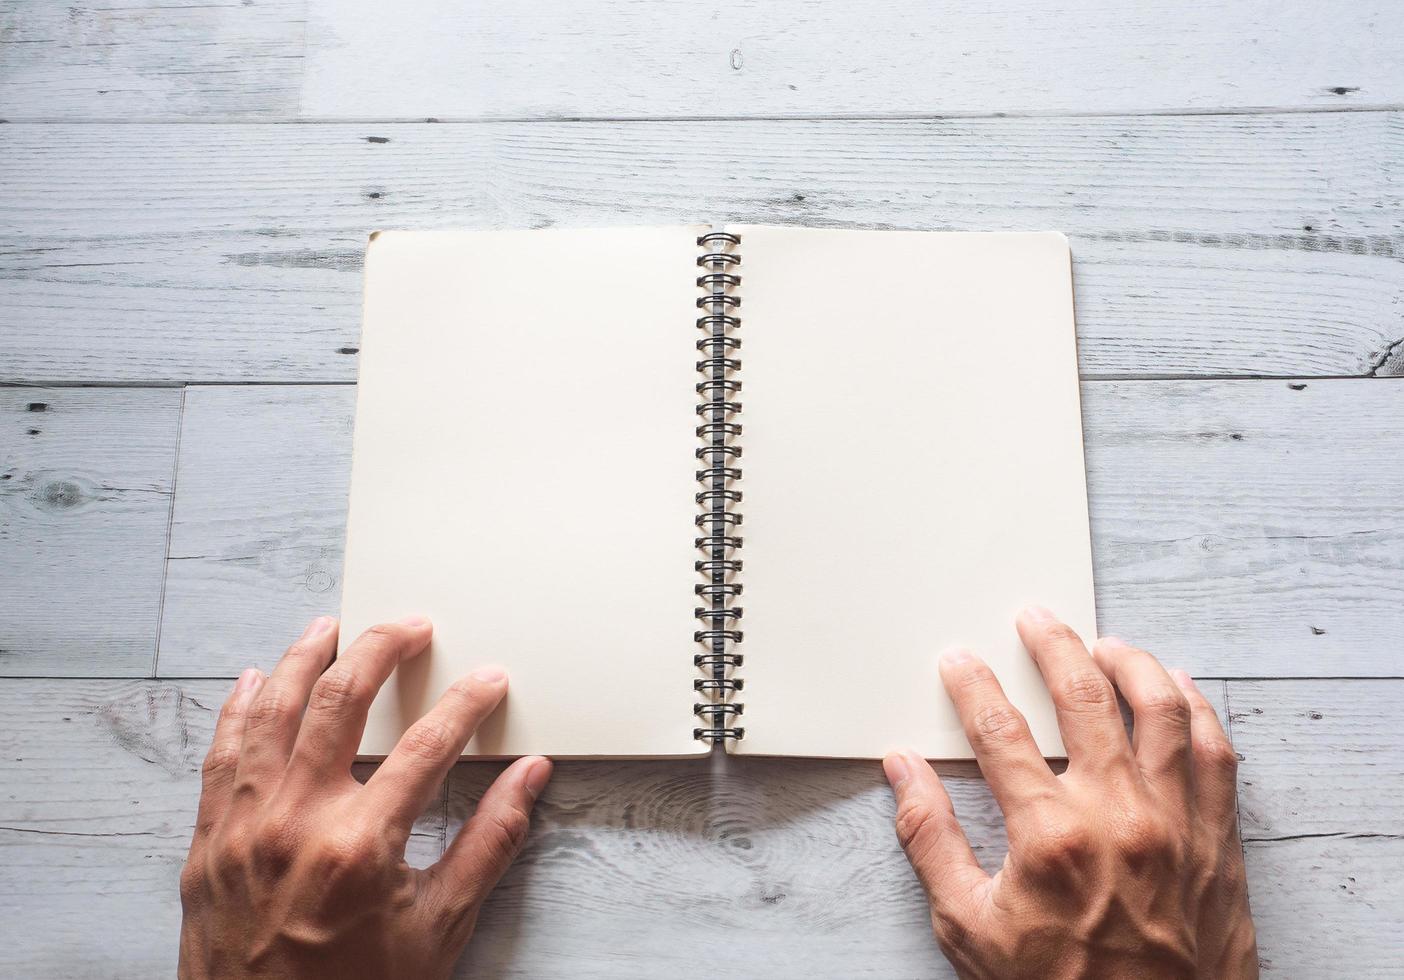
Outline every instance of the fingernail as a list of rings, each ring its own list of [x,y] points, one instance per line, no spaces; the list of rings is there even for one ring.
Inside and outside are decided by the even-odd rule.
[[[397,622],[401,625],[417,628],[425,626],[429,624],[429,620],[425,617],[421,615],[412,615],[402,618]]]
[[[944,651],[940,656],[940,661],[947,666],[954,666],[970,662],[973,658],[969,651],[963,648],[953,647]]]
[[[1126,649],[1130,646],[1118,637],[1112,636],[1103,636],[1098,641],[1098,645],[1110,651],[1117,651]]]
[[[299,640],[306,640],[320,635],[327,631],[336,621],[331,616],[322,616],[315,619],[309,623],[300,637]]]
[[[1170,672],[1173,680],[1183,689],[1188,691],[1199,692],[1197,686],[1194,680],[1186,671],[1179,669],[1172,669]]]
[[[910,777],[910,768],[902,754],[894,752],[884,757],[882,763],[885,776],[894,791],[900,788]]]
[[[498,683],[505,679],[507,675],[503,667],[496,665],[488,665],[475,669],[471,674],[472,678],[481,682],[488,683]]]
[[[1056,618],[1050,610],[1040,606],[1027,606],[1021,612],[1019,617],[1035,624],[1044,624],[1055,621]]]
[[[236,682],[233,693],[240,694],[252,689],[261,681],[263,677],[262,672],[257,668],[251,667],[244,670],[239,676]]]
[[[553,769],[553,765],[549,759],[541,758],[534,762],[527,771],[524,782],[525,787],[533,798],[538,798],[550,779]]]

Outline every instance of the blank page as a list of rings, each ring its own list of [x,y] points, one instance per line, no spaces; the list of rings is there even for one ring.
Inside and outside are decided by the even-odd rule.
[[[734,749],[743,754],[874,757],[897,747],[913,747],[932,759],[968,757],[971,753],[940,682],[936,658],[949,645],[965,645],[987,660],[1026,716],[1045,755],[1063,754],[1055,719],[1036,668],[1016,637],[1013,616],[1026,604],[1046,605],[1091,639],[1095,622],[1068,246],[1060,234],[946,234],[741,227],[742,283],[744,500],[744,737]]]
[[[598,756],[695,755],[706,749],[692,738],[693,468],[695,227],[596,231],[380,233],[369,247],[343,602],[342,647],[373,623],[424,613],[436,624],[431,650],[398,670],[374,705],[360,751],[367,756],[386,755],[406,726],[422,715],[452,681],[482,663],[501,662],[511,677],[507,700],[469,746],[468,754]]]

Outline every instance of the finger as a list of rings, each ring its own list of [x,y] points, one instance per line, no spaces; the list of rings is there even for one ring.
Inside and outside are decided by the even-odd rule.
[[[284,771],[291,753],[310,691],[335,654],[338,622],[332,617],[319,617],[310,623],[299,638],[288,649],[273,670],[250,707],[238,769],[240,776],[255,786],[268,783]]]
[[[501,667],[492,666],[479,669],[453,684],[426,715],[406,730],[391,753],[367,782],[363,798],[377,813],[386,814],[392,825],[401,828],[407,838],[413,822],[435,796],[445,777],[477,729],[499,704],[507,692],[507,675]]]
[[[534,804],[550,778],[553,766],[548,758],[533,756],[517,760],[498,777],[483,796],[473,816],[454,838],[439,861],[428,870],[444,890],[443,902],[459,916],[473,916],[524,845]]]
[[[303,773],[343,773],[347,775],[360,743],[371,703],[396,666],[426,649],[432,636],[432,626],[424,617],[409,617],[397,623],[376,625],[362,633],[313,685],[304,719],[294,747],[291,766]]]
[[[979,864],[966,836],[957,819],[949,796],[939,778],[927,761],[910,750],[887,755],[883,761],[884,772],[894,792],[897,806],[895,826],[899,842],[925,890],[934,910],[941,914],[959,916],[959,910],[969,909],[981,890],[988,887],[990,880]]]
[[[1163,666],[1150,654],[1112,637],[1104,637],[1094,646],[1093,655],[1098,665],[1120,691],[1132,709],[1133,719],[1132,749],[1139,766],[1149,782],[1162,792],[1171,793],[1174,800],[1184,801],[1192,790],[1192,770],[1190,731],[1191,717],[1188,699]]]
[[[243,671],[223,705],[217,720],[209,750],[205,758],[202,771],[202,789],[197,813],[194,842],[198,843],[205,839],[228,804],[240,754],[249,707],[266,680],[261,671],[252,667]]]
[[[943,683],[952,700],[982,772],[1007,819],[1012,819],[1023,804],[1056,786],[1056,779],[1039,752],[1023,715],[1010,703],[990,668],[966,650],[951,650],[942,655],[939,666]]]
[[[1030,606],[1019,614],[1016,624],[1022,642],[1036,661],[1054,703],[1059,727],[1067,751],[1070,769],[1090,765],[1098,767],[1118,761],[1131,762],[1130,748],[1111,684],[1093,660],[1077,633],[1046,610]]]
[[[1236,831],[1237,819],[1236,798],[1238,757],[1211,704],[1186,672],[1174,669],[1170,674],[1189,702],[1191,717],[1191,742],[1195,776],[1196,796],[1199,811],[1204,818],[1228,833]]]

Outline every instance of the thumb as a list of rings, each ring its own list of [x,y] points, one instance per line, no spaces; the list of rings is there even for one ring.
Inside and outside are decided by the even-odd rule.
[[[897,806],[895,826],[899,842],[927,894],[934,913],[944,918],[956,918],[958,909],[965,906],[976,889],[988,886],[991,879],[979,865],[967,838],[957,819],[949,796],[936,773],[925,759],[910,750],[890,754],[883,759],[884,772],[895,793]]]
[[[524,846],[534,803],[551,777],[553,766],[549,759],[534,755],[517,760],[497,778],[484,794],[473,816],[458,832],[440,860],[430,870],[446,889],[445,904],[459,914],[474,914]]]

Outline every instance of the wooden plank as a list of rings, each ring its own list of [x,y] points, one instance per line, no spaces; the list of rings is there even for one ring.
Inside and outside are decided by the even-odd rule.
[[[1391,519],[1404,495],[1404,457],[1378,451],[1378,435],[1404,425],[1404,382],[1346,381],[1095,382],[1084,385],[1084,417],[1100,621],[1103,632],[1121,634],[1200,676],[1398,675],[1397,639],[1404,623],[1404,526]],[[172,543],[160,656],[161,674],[234,676],[253,656],[270,657],[315,613],[336,610],[352,412],[350,392],[335,386],[189,389]]]
[[[353,387],[289,388],[264,386],[187,388],[177,500],[173,511],[159,673],[175,676],[206,674],[213,662],[224,672],[234,663],[270,669],[285,648],[314,616],[338,613],[354,399]]]
[[[297,112],[302,66],[305,0],[225,0],[196,4],[175,0],[80,0],[60,5],[41,0],[8,0],[0,5],[0,119],[111,119],[292,118]]]
[[[754,0],[714,8],[678,0],[592,4],[587,15],[571,4],[464,4],[441,0],[391,8],[372,0],[309,0],[302,114],[308,118],[773,117],[828,115],[946,115],[999,112],[1131,112],[1238,107],[1330,107],[1395,104],[1404,99],[1404,62],[1394,41],[1404,33],[1404,14],[1397,5],[1331,0],[1320,4],[1163,6],[1124,0],[1076,0],[1051,7],[1005,2],[972,6],[951,0],[914,5],[894,0],[808,3],[785,10]]]
[[[896,975],[883,964],[914,963],[936,970],[939,959],[920,911],[919,894],[891,836],[891,801],[873,764],[749,761],[711,771],[709,763],[564,763],[542,802],[529,847],[487,911],[469,965],[485,964],[494,976],[561,976],[570,968],[650,977],[685,954],[663,942],[682,935],[699,941],[685,955],[696,957],[720,921],[743,924],[745,939],[771,963],[789,953],[802,963],[806,937],[848,915],[838,883],[858,890],[849,904],[860,918],[843,927],[844,964],[858,963],[862,927],[896,945],[868,944],[873,966],[851,975]],[[177,886],[198,799],[200,764],[229,681],[170,682],[71,680],[14,680],[0,688],[0,785],[0,913],[6,917],[7,941],[0,945],[0,973],[9,976],[88,976],[99,961],[106,977],[148,977],[172,973],[180,915]],[[986,788],[968,766],[949,770],[957,803],[984,861],[997,864],[1005,842]],[[456,768],[451,799],[455,830],[499,765],[468,764]],[[446,800],[439,799],[415,827],[410,862],[423,867],[441,851]],[[660,926],[634,936],[641,915]],[[796,930],[791,941],[772,931],[783,924]],[[823,920],[807,921],[805,910],[825,910]],[[517,970],[522,957],[543,972]]]
[[[484,909],[476,942],[460,965],[459,976],[557,977],[648,977],[683,971],[717,933],[726,935],[726,957],[749,975],[836,977],[951,977],[930,936],[924,902],[891,832],[892,805],[881,775],[871,763],[719,759],[693,764],[562,763],[539,806],[527,849]],[[1389,918],[1399,906],[1401,853],[1396,840],[1371,850],[1362,840],[1310,838],[1293,843],[1251,842],[1247,860],[1266,974],[1291,978],[1392,975],[1401,945]],[[945,766],[942,773],[982,863],[997,868],[1005,847],[1000,817],[984,783],[967,768]],[[1353,720],[1380,731],[1399,710],[1396,681],[1355,682],[1361,698],[1338,718],[1335,746],[1347,745]],[[1326,778],[1308,786],[1307,804],[1326,806],[1339,785],[1376,796],[1382,809],[1402,803],[1404,777],[1384,760],[1368,782]],[[463,764],[451,776],[448,834],[456,832],[498,767]],[[1273,738],[1259,742],[1252,734],[1242,740],[1245,786],[1266,770],[1291,768],[1298,750]],[[1290,700],[1316,700],[1321,682],[1274,682],[1251,685]],[[1205,692],[1222,706],[1223,684],[1206,682]]]
[[[1295,684],[1233,682],[1230,707],[1235,743],[1251,774],[1240,779],[1240,809],[1245,839],[1272,842],[1308,837],[1332,837],[1370,839],[1404,839],[1399,832],[1399,801],[1379,788],[1404,786],[1404,730],[1398,722],[1404,705],[1404,680],[1342,680]]]
[[[872,763],[727,759],[691,763],[563,763],[540,804],[528,848],[484,911],[477,940],[460,966],[460,975],[556,977],[655,977],[668,967],[684,969],[724,926],[731,960],[774,975],[950,977],[929,936],[920,895],[891,835],[891,800]],[[82,976],[99,961],[108,977],[143,977],[170,973],[179,921],[176,876],[185,852],[198,793],[198,766],[228,682],[23,680],[0,686],[0,782],[0,912],[11,927],[0,949],[0,973],[28,976]],[[1387,735],[1399,709],[1402,682],[1274,681],[1230,686],[1237,743],[1245,758],[1241,772],[1252,897],[1268,973],[1286,977],[1388,976],[1402,950],[1389,918],[1399,906],[1403,866],[1397,837],[1360,835],[1404,801],[1397,738]],[[1000,820],[986,788],[968,766],[942,767],[956,804],[984,864],[996,866],[1004,846]],[[449,829],[454,833],[499,765],[467,764],[455,768],[448,797]],[[1253,799],[1273,812],[1274,829],[1331,827],[1327,838],[1254,839]],[[429,862],[440,848],[442,806],[436,804],[416,831],[413,863]],[[1335,764],[1362,746],[1372,763]],[[1359,825],[1337,799],[1363,805]],[[1222,704],[1222,684],[1206,682],[1208,694]]]
[[[669,223],[716,219],[837,226],[983,230],[1064,229],[1073,239],[1082,372],[1089,377],[1404,375],[1404,341],[1396,312],[1404,297],[1404,209],[1395,172],[1404,152],[1404,114],[1349,113],[1234,117],[792,122],[310,126],[6,126],[0,134],[0,322],[10,342],[0,379],[21,382],[354,381],[359,328],[360,264],[367,230],[378,227],[479,227]]]
[[[1164,7],[1125,0],[1076,0],[1049,9],[1006,0],[976,8],[949,1],[912,6],[892,0],[807,3],[783,9],[751,0],[715,8],[674,0],[604,0],[583,11],[571,4],[455,3],[451,0],[389,5],[369,0],[270,0],[189,5],[169,0],[79,0],[59,6],[42,0],[9,0],[0,9],[0,116],[11,119],[454,118],[668,117],[1152,112],[1238,108],[1354,108],[1404,103],[1404,75],[1396,40],[1404,30],[1400,9],[1386,0]]]
[[[1200,676],[1237,677],[1312,676],[1397,676],[1402,670],[1397,638],[1404,625],[1404,525],[1397,517],[1404,494],[1404,460],[1380,449],[1379,434],[1404,426],[1404,383],[1344,380],[1319,382],[1253,381],[1088,384],[1084,390],[1084,419],[1100,629],[1124,636]]]
[[[1398,930],[1398,911],[1404,907],[1404,838],[1398,826],[1404,788],[1404,737],[1397,722],[1404,704],[1404,680],[1233,683],[1228,695],[1235,744],[1242,758],[1239,805],[1242,831],[1248,847],[1251,898],[1265,960],[1264,973],[1295,977],[1340,976],[1396,976],[1404,954],[1404,938]]]
[[[0,675],[33,674],[146,676],[153,668],[182,393],[174,390],[128,390],[0,388],[0,553],[5,554],[5,574],[0,577]]]
[[[177,878],[188,848],[199,794],[199,770],[228,681],[203,681],[178,684],[107,680],[12,680],[0,687],[0,784],[0,910],[6,924],[6,942],[0,945],[0,975],[34,977],[94,976],[97,963],[102,976],[141,978],[174,974],[180,916]],[[444,805],[441,797],[417,824],[409,851],[411,863],[423,867],[441,851]]]
[[[1257,929],[1263,976],[1307,979],[1323,977],[1397,978],[1404,947],[1399,930],[1399,910],[1404,904],[1404,845],[1398,838],[1380,841],[1335,837],[1246,844],[1250,899]],[[1397,787],[1392,794],[1396,807],[1401,803]]]

